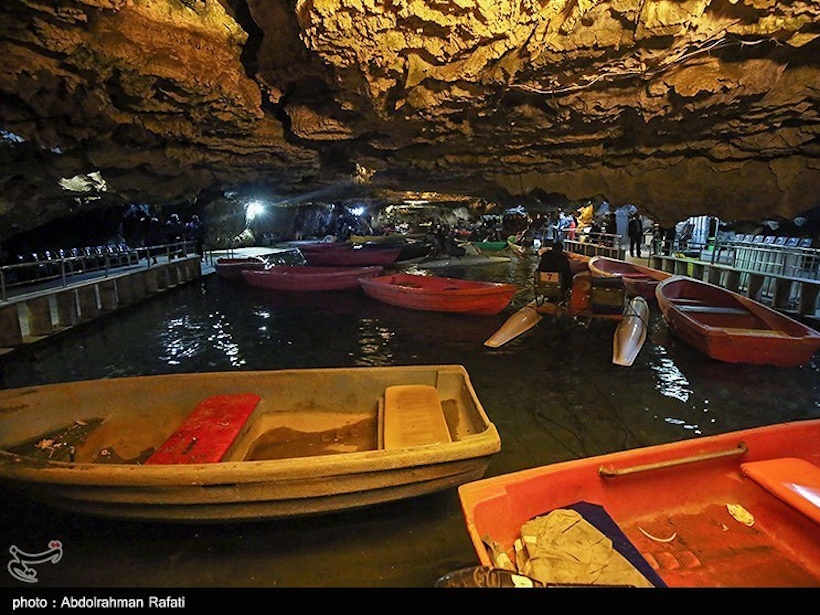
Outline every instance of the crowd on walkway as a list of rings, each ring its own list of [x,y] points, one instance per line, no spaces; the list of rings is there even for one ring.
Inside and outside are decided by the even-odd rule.
[[[168,245],[188,241],[195,242],[196,252],[201,258],[203,255],[206,230],[204,225],[197,214],[192,215],[188,221],[183,223],[178,213],[171,213],[165,220],[161,220],[158,214],[152,213],[147,205],[132,205],[125,213],[121,229],[121,234],[124,241],[129,247],[134,248]]]

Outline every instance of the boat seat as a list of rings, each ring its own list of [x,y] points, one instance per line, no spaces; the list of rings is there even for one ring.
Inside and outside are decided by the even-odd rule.
[[[768,329],[752,328],[753,329],[738,327],[721,327],[726,333],[731,335],[746,334],[750,333],[756,337],[790,337],[786,332],[772,329]]]
[[[624,279],[620,276],[611,277],[595,276],[591,276],[590,301],[593,314],[612,315],[619,315],[623,313],[625,296]]]
[[[738,308],[719,306],[684,304],[679,304],[675,307],[682,312],[715,314],[732,315],[745,315],[750,313],[746,310]]]
[[[563,291],[562,277],[560,273],[556,272],[536,271],[534,275],[535,292],[536,296],[552,302],[559,302],[566,298]]]
[[[186,464],[209,463],[221,461],[245,424],[261,398],[254,394],[235,394],[209,397],[200,403],[186,418],[178,429],[167,438],[145,462],[145,464]]]
[[[379,404],[379,447],[383,449],[397,449],[415,446],[445,443],[451,442],[451,438],[436,387],[428,385],[395,385],[386,388]]]
[[[740,467],[743,474],[783,501],[804,514],[820,525],[820,467],[804,459],[796,458],[777,458],[767,460],[742,463]]]

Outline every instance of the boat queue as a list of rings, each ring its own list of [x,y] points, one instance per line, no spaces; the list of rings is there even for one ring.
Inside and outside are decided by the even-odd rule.
[[[46,505],[93,516],[169,522],[222,522],[307,516],[362,507],[457,488],[482,571],[504,572],[539,585],[658,587],[662,586],[813,585],[820,583],[817,498],[820,493],[820,461],[813,437],[796,436],[819,428],[811,421],[593,458],[484,479],[489,461],[503,446],[497,429],[484,410],[463,365],[434,365],[189,374],[121,378],[40,386],[0,391],[0,482]],[[531,286],[473,282],[434,274],[435,267],[405,271],[394,247],[298,246],[287,264],[260,257],[217,259],[215,272],[227,281],[285,294],[328,291],[358,293],[400,309],[438,310],[459,318],[501,316],[517,294],[532,300],[510,314],[484,346],[495,349],[540,324],[566,318],[576,321],[599,319],[614,323],[612,363],[629,367],[645,342],[649,310],[659,309],[673,333],[702,351],[709,360],[763,362],[786,367],[806,363],[820,347],[820,335],[777,319],[750,299],[729,294],[685,276],[658,276],[620,264],[568,256],[569,288],[553,272],[534,269]],[[800,352],[767,350],[765,362],[753,354],[716,352],[711,337],[726,338],[738,328],[755,339],[804,338]],[[673,313],[695,313],[704,327],[683,329]],[[465,262],[480,263],[499,254],[464,254]],[[625,283],[639,278],[652,285],[654,294]],[[561,562],[545,563],[544,553],[567,553]],[[436,260],[426,256],[409,259],[419,266]],[[560,542],[572,527],[572,547]],[[546,538],[546,544],[532,546],[532,535]],[[306,256],[314,253],[325,255],[322,265]],[[731,320],[704,321],[711,312]],[[725,562],[726,550],[740,554]],[[681,488],[669,489],[680,478]]]

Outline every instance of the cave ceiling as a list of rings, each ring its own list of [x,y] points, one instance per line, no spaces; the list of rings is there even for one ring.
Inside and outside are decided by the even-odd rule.
[[[4,0],[0,9],[0,186],[0,228],[22,230],[58,218],[73,208],[138,202],[159,204],[189,202],[219,194],[264,194],[281,201],[346,185],[403,189],[446,188],[478,195],[558,194],[574,200],[604,194],[614,205],[633,203],[657,220],[668,222],[703,213],[731,219],[791,218],[817,206],[820,181],[820,3],[807,1],[738,0],[201,0]],[[64,181],[77,175],[86,178],[82,188]]]

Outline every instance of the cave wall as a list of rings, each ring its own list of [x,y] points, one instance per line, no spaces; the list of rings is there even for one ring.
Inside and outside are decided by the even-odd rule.
[[[7,0],[0,8],[0,192],[0,236],[41,225],[77,207],[115,206],[135,202],[174,204],[229,192],[252,198],[263,193],[280,199],[358,182],[423,189],[433,183],[467,195],[523,195],[535,189],[580,199],[602,192],[613,204],[634,203],[666,223],[691,215],[710,214],[726,219],[797,215],[817,205],[820,71],[820,4],[811,1],[737,0],[395,0],[65,0],[49,3],[32,0]],[[104,182],[86,191],[65,189],[59,180],[98,171]]]

